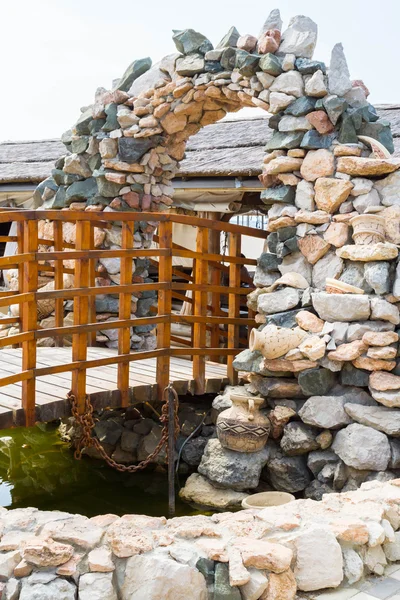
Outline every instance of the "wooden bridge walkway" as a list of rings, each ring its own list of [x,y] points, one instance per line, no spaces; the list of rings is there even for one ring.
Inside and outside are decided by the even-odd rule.
[[[38,377],[36,381],[36,422],[47,422],[70,415],[70,406],[65,397],[71,388],[71,371]],[[87,372],[86,390],[95,409],[120,406],[120,399],[117,387],[117,364],[107,366],[90,368]],[[130,403],[151,402],[157,399],[157,358],[149,358],[130,363],[129,369]],[[21,382],[0,387],[0,429],[26,424],[22,407],[22,387]],[[170,367],[170,379],[179,395],[195,392],[195,381],[192,376],[192,362],[184,358],[172,357]],[[53,367],[72,362],[72,348],[37,348],[37,368]],[[205,393],[218,393],[228,382],[226,365],[206,361],[205,372]],[[7,348],[0,351],[0,377],[5,377],[22,372],[22,350]],[[117,351],[103,348],[90,348],[88,352],[88,360],[101,358],[117,356]]]
[[[246,346],[251,328],[255,326],[254,315],[249,309],[247,316],[241,309],[244,297],[252,290],[242,273],[243,265],[255,265],[257,261],[241,256],[241,235],[266,239],[267,232],[220,221],[167,213],[111,212],[97,213],[73,211],[0,209],[0,223],[13,224],[13,235],[0,236],[0,243],[13,243],[16,251],[0,258],[0,269],[5,272],[10,269],[18,270],[18,290],[0,290],[0,308],[9,312],[0,322],[14,327],[14,335],[0,338],[0,428],[22,425],[31,426],[37,421],[48,421],[70,413],[65,394],[72,389],[80,413],[84,413],[86,394],[90,394],[94,407],[127,407],[133,403],[161,399],[166,386],[172,381],[178,394],[194,394],[217,393],[226,382],[237,383],[237,374],[233,367],[234,356]],[[157,344],[156,350],[136,351],[131,349],[131,331],[140,326],[155,328]],[[99,259],[118,258],[120,262],[120,282],[101,287],[95,284],[99,273]],[[118,315],[116,320],[97,322],[95,296],[105,294],[118,298]],[[157,231],[158,248],[134,249],[134,232],[138,222],[146,222]],[[157,292],[156,305],[150,315],[137,318],[131,315],[132,295],[137,298],[146,292]],[[95,231],[120,227],[121,249],[95,248]],[[134,259],[145,258],[157,263],[156,281],[133,281]],[[173,222],[191,228],[196,238],[196,250],[187,249],[173,242]],[[97,347],[96,334],[108,329],[118,329],[118,351]],[[43,330],[38,323],[44,302],[52,306],[55,326]],[[175,258],[191,259],[194,263],[191,275],[176,267]],[[65,301],[73,301],[73,326],[64,326]],[[189,326],[190,338],[180,338],[172,332],[174,324]],[[182,314],[173,310],[173,300],[190,304],[192,314]],[[65,225],[74,230],[76,243],[65,242]],[[227,235],[227,254],[220,255],[220,233]],[[43,274],[54,279],[53,289],[43,287]],[[74,275],[73,288],[64,286],[64,274]],[[56,347],[41,347],[42,338],[52,338]],[[62,347],[66,337],[72,340],[72,348]],[[227,364],[210,362],[213,356]],[[40,231],[46,231],[46,239],[40,236]],[[38,228],[45,220],[46,228]]]

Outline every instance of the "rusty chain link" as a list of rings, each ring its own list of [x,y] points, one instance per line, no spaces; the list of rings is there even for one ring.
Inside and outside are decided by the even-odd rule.
[[[168,410],[170,399],[168,391],[173,393],[174,402],[175,438],[179,434],[180,430],[178,415],[179,402],[177,394],[171,383],[164,389],[163,396],[164,401],[160,418],[160,420],[163,426],[161,439],[152,453],[143,461],[136,465],[126,465],[118,463],[109,456],[107,454],[99,441],[96,437],[92,437],[92,431],[95,425],[93,414],[93,408],[88,395],[86,395],[85,404],[85,411],[83,415],[79,414],[75,396],[71,391],[66,395],[71,404],[71,412],[77,423],[82,429],[82,434],[77,442],[74,454],[75,458],[79,460],[82,458],[82,452],[85,447],[94,447],[109,466],[121,472],[126,472],[133,473],[146,468],[153,459],[158,456],[165,444],[166,448],[167,462],[168,460]]]

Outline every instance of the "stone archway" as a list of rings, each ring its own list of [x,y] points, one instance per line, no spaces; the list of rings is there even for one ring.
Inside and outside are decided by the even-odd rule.
[[[394,148],[389,125],[379,119],[373,106],[367,102],[368,91],[362,81],[351,81],[341,43],[334,46],[329,72],[323,62],[312,60],[317,38],[317,26],[309,17],[295,16],[282,34],[279,11],[275,10],[269,15],[258,38],[251,35],[241,35],[233,26],[215,49],[206,37],[191,29],[175,32],[173,37],[178,53],[169,55],[152,68],[149,57],[133,62],[111,90],[97,89],[94,104],[85,109],[72,129],[61,137],[70,154],[59,159],[50,177],[37,187],[36,196],[45,208],[67,208],[91,211],[114,210],[163,211],[173,204],[171,181],[178,172],[188,138],[202,127],[220,120],[227,113],[249,106],[261,108],[273,114],[268,125],[275,131],[267,145],[261,180],[265,188],[260,197],[269,208],[269,255],[259,269],[256,281],[258,286],[270,286],[279,277],[278,262],[286,262],[289,270],[301,272],[316,289],[325,289],[324,266],[319,262],[323,257],[332,270],[335,261],[326,260],[338,254],[348,237],[350,213],[361,212],[380,202],[377,189],[371,194],[372,184],[352,183],[352,178],[384,176],[399,169],[398,163],[387,158]],[[142,222],[135,234],[135,248],[150,247],[154,230],[151,223]],[[98,242],[107,245],[118,244],[118,236],[109,232]],[[146,264],[136,270],[137,277],[147,277]],[[368,163],[372,145],[375,159]],[[145,316],[147,308],[143,305],[140,316]]]

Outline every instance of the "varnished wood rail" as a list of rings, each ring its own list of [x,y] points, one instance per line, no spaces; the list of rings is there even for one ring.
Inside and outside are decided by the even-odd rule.
[[[236,374],[232,365],[234,357],[240,350],[240,341],[247,343],[240,335],[240,327],[252,328],[255,324],[252,312],[246,317],[241,314],[241,300],[252,288],[242,287],[243,278],[248,286],[251,280],[241,274],[242,265],[255,265],[257,261],[241,257],[241,235],[266,239],[266,232],[219,221],[166,213],[97,213],[47,210],[37,211],[0,209],[0,222],[16,223],[17,235],[1,237],[1,241],[17,242],[16,254],[0,257],[0,270],[18,269],[19,290],[0,291],[0,307],[9,307],[11,313],[0,321],[19,327],[19,333],[0,339],[0,349],[12,346],[22,348],[22,370],[0,378],[0,388],[12,384],[22,384],[22,402],[26,426],[34,425],[37,382],[38,377],[72,372],[72,391],[76,397],[80,412],[84,411],[88,369],[117,364],[116,387],[119,391],[120,407],[129,405],[129,367],[132,362],[154,358],[157,362],[157,383],[159,398],[170,380],[170,367],[172,357],[191,357],[196,394],[205,394],[206,357],[226,357],[229,382],[236,383]],[[72,335],[72,359],[69,363],[43,367],[37,365],[37,341],[43,338],[54,338],[56,346],[62,346],[65,335]],[[118,354],[89,359],[88,348],[96,344],[96,332],[118,328]],[[130,348],[131,328],[143,325],[156,326],[157,349],[150,351],[134,351]],[[119,285],[96,286],[99,258],[121,258],[120,281]],[[131,317],[131,296],[154,290],[158,293],[157,314],[139,318]],[[95,301],[98,294],[113,294],[119,297],[119,314],[115,321],[97,323]],[[144,257],[158,260],[158,282],[132,283],[133,260]],[[134,228],[137,221],[156,223],[158,248],[134,249]],[[114,225],[121,227],[122,249],[94,248],[95,228],[108,229]],[[172,223],[179,223],[197,228],[196,251],[184,248],[173,242]],[[38,306],[42,300],[54,300],[54,327],[41,330],[38,320]],[[192,330],[190,342],[171,334],[172,323],[189,324]],[[172,264],[173,257],[193,258],[193,273],[189,275]],[[192,315],[175,314],[172,309],[173,298],[191,303]],[[73,299],[74,324],[64,327],[64,301]],[[63,223],[72,223],[75,229],[76,244],[64,242]],[[218,240],[221,232],[228,233],[228,255],[220,255]],[[54,290],[41,290],[40,276],[52,274],[54,281]],[[39,237],[39,224],[42,220],[52,224],[53,235],[46,234],[46,239]],[[67,273],[74,275],[74,287],[65,289],[63,276]],[[228,298],[228,314],[221,309],[221,296]],[[74,261],[74,268],[64,266],[64,261]],[[185,296],[191,291],[192,299]],[[180,342],[181,347],[173,347]]]

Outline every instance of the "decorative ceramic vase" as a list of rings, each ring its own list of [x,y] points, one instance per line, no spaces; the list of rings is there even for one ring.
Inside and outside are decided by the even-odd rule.
[[[223,447],[239,452],[250,453],[260,451],[266,444],[269,434],[271,425],[269,420],[259,409],[264,402],[264,398],[250,397],[232,394],[231,397],[232,403],[232,407],[220,413],[217,420],[217,435],[220,442]]]
[[[364,290],[333,278],[326,278],[326,292],[330,294],[364,294]]]
[[[249,347],[251,351],[259,350],[265,359],[273,359],[281,357],[291,350],[297,347],[307,335],[305,331],[298,327],[291,329],[283,327],[279,327],[274,325],[268,325],[261,331],[256,329],[252,329],[250,334]]]
[[[372,245],[380,242],[384,242],[385,238],[385,219],[379,215],[373,214],[361,214],[351,219],[350,222],[353,228],[353,233],[352,237],[357,245]]]

